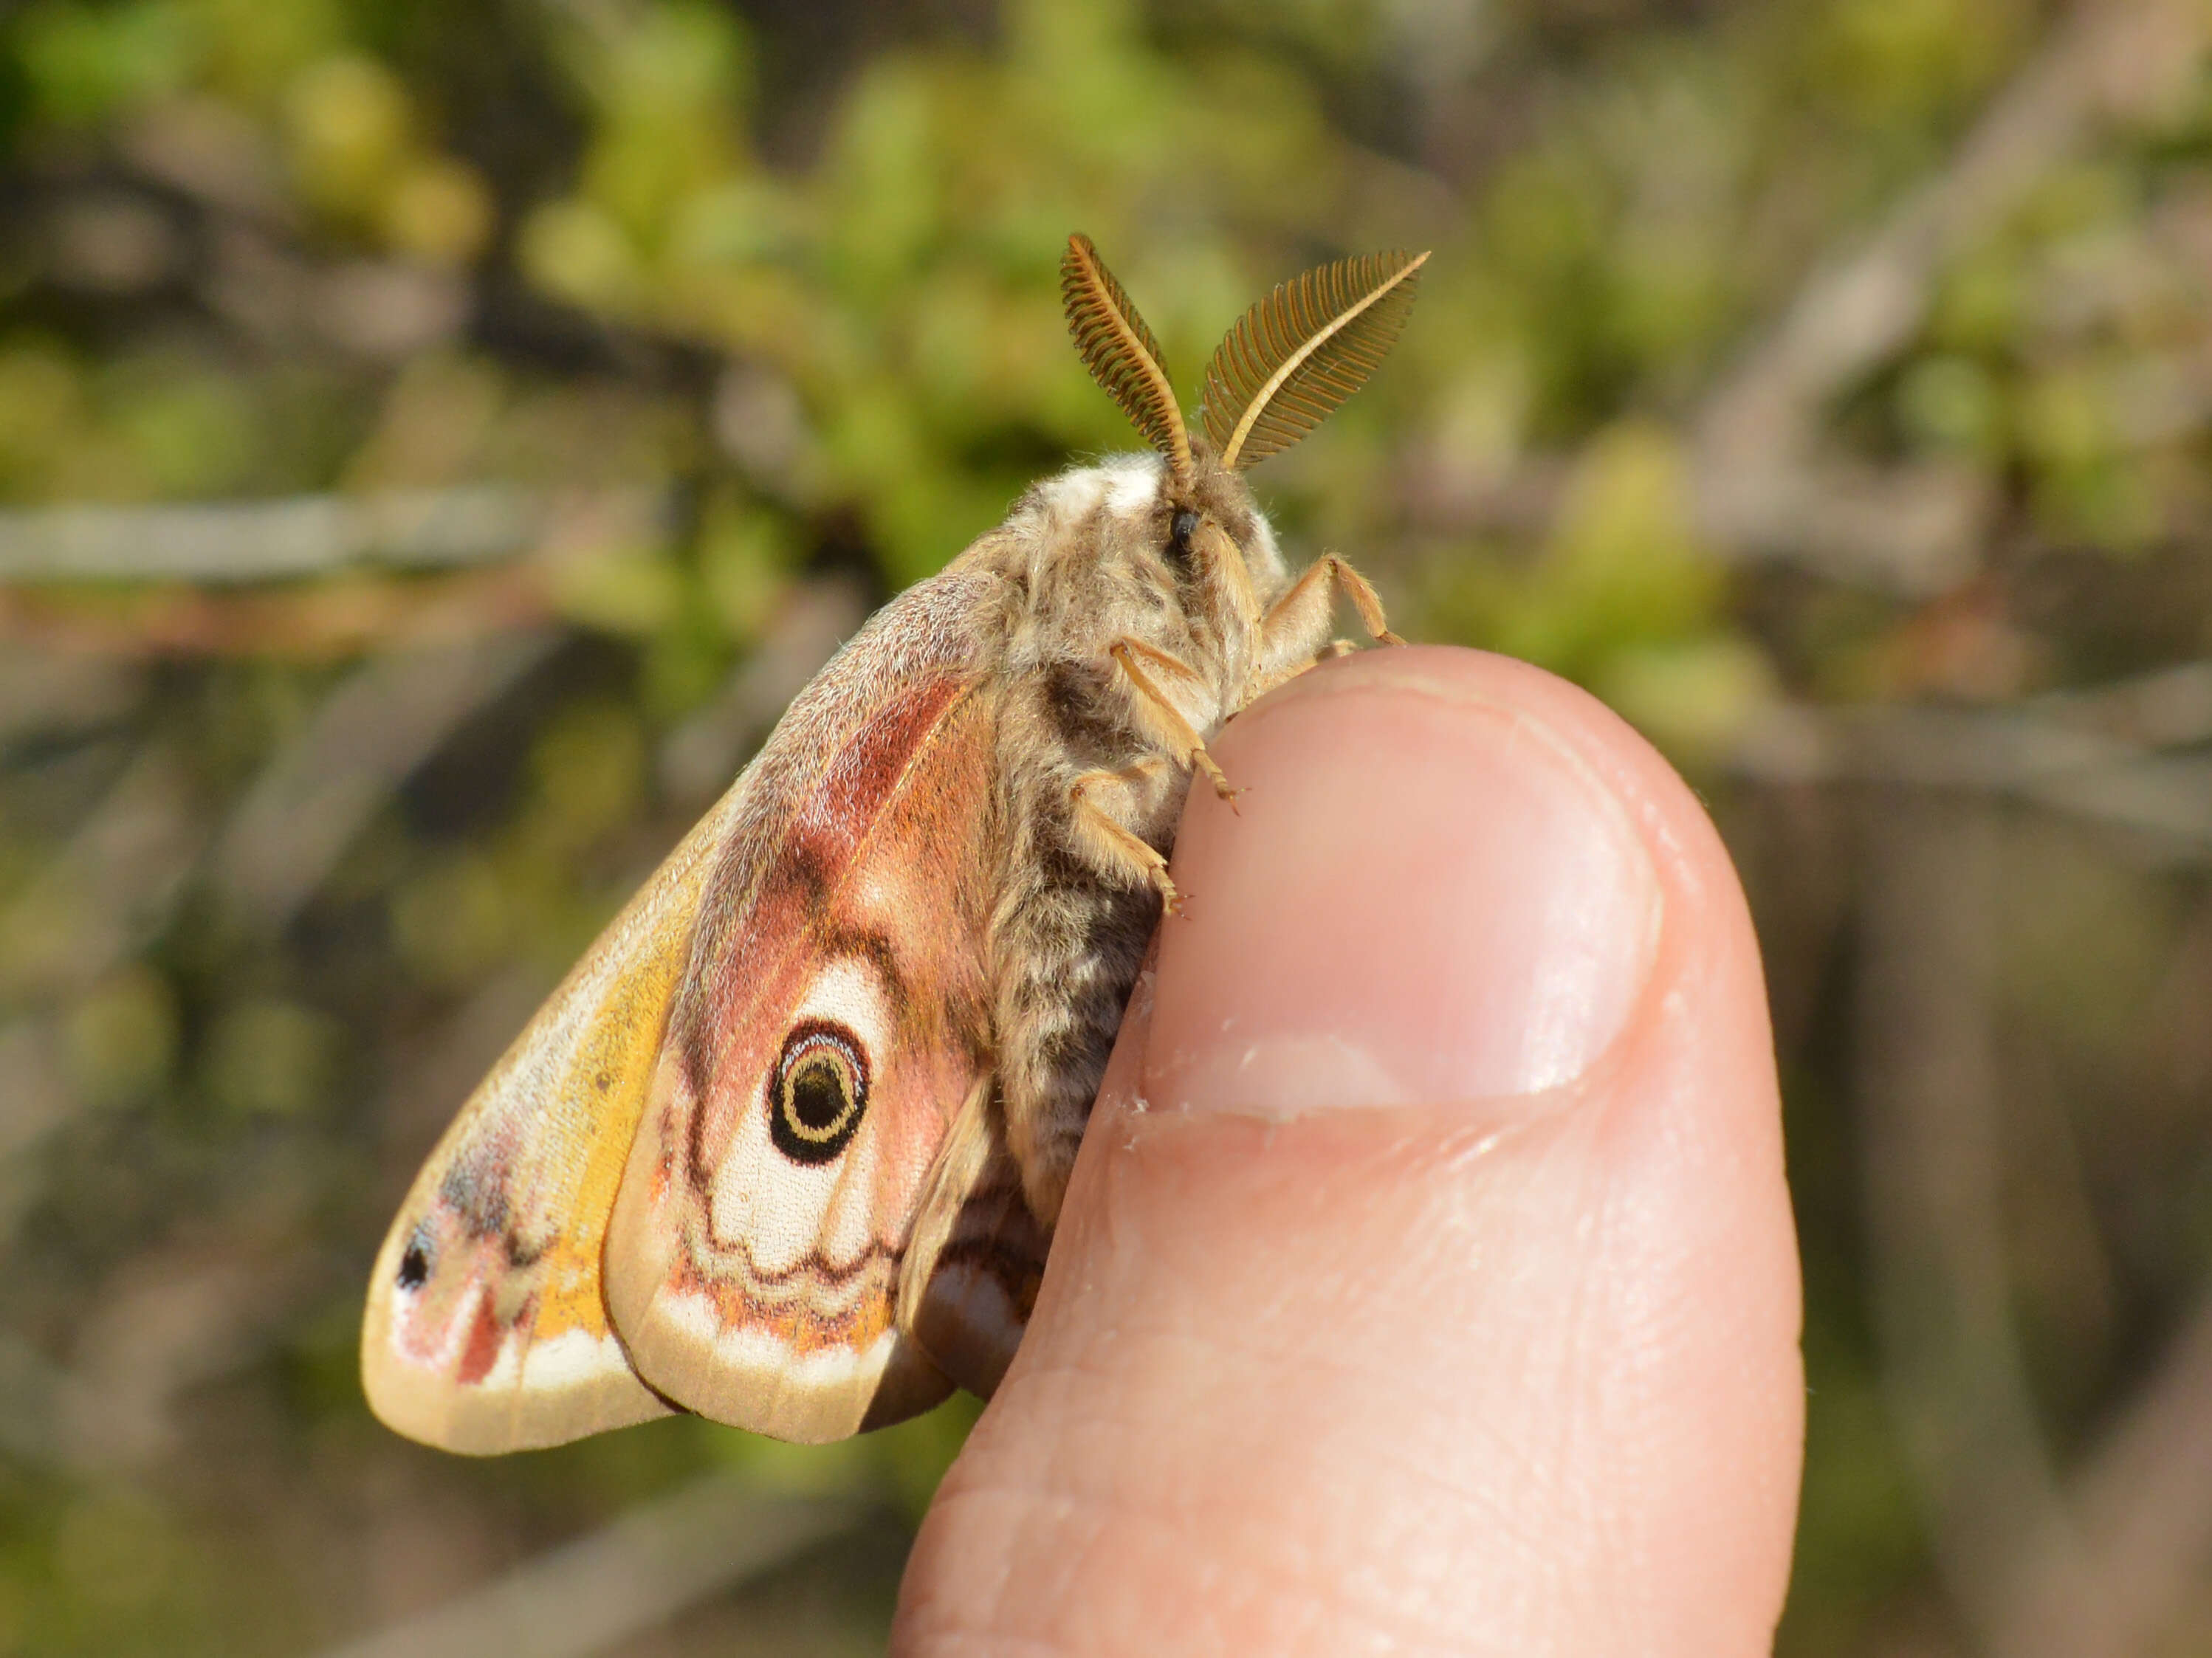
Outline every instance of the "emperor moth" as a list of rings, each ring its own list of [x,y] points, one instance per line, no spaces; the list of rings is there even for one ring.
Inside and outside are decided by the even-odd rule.
[[[1152,446],[1038,483],[997,526],[878,613],[793,703],[754,761],[599,937],[466,1102],[416,1180],[377,1258],[362,1331],[363,1383],[376,1413],[400,1432],[458,1452],[488,1453],[549,1445],[681,1409],[793,1441],[827,1441],[915,1414],[961,1386],[988,1396],[1019,1343],[1093,1096],[1151,934],[1179,902],[1167,858],[1192,777],[1233,796],[1205,738],[1264,692],[1347,646],[1330,639],[1334,598],[1347,597],[1374,640],[1395,644],[1372,588],[1333,554],[1292,579],[1243,472],[1301,437],[1362,384],[1402,330],[1426,256],[1394,252],[1332,263],[1279,286],[1233,326],[1207,366],[1200,421],[1187,426],[1152,334],[1086,238],[1073,236],[1061,264],[1061,292],[1079,354]]]

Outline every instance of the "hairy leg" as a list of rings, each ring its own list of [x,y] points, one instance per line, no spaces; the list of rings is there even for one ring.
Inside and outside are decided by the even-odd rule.
[[[1150,884],[1160,892],[1166,914],[1176,913],[1180,901],[1163,855],[1127,826],[1127,819],[1146,815],[1141,809],[1144,800],[1157,792],[1168,764],[1164,759],[1149,757],[1118,770],[1098,770],[1081,774],[1069,788],[1071,829],[1078,851],[1103,872],[1122,874],[1134,884]]]
[[[1206,748],[1204,741],[1163,685],[1198,685],[1200,677],[1182,660],[1138,641],[1124,638],[1109,647],[1109,654],[1130,690],[1132,704],[1142,730],[1182,765],[1194,768],[1208,779],[1218,797],[1232,805],[1237,792]]]
[[[1257,664],[1239,708],[1323,659],[1345,653],[1343,641],[1328,641],[1335,598],[1340,594],[1351,602],[1370,637],[1381,644],[1399,645],[1405,641],[1389,629],[1381,602],[1370,585],[1340,556],[1329,553],[1309,568],[1269,610],[1261,624]]]

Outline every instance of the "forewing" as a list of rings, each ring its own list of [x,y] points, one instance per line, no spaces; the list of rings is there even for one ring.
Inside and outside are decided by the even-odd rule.
[[[638,1371],[670,1398],[714,1418],[793,1440],[826,1441],[908,1415],[940,1400],[951,1384],[899,1324],[900,1266],[951,1121],[988,1067],[990,1021],[986,936],[995,884],[995,683],[970,661],[929,645],[941,628],[908,606],[945,606],[949,596],[917,590],[886,616],[882,655],[899,666],[866,686],[842,687],[838,707],[795,707],[763,758],[779,777],[808,767],[806,780],[767,792],[790,809],[731,842],[711,876],[690,963],[616,1206],[607,1254],[610,1307]]]
[[[748,773],[682,843],[599,938],[465,1104],[418,1175],[380,1251],[371,1284],[362,1339],[363,1384],[376,1414],[401,1433],[450,1450],[484,1454],[548,1445],[665,1413],[668,1408],[634,1373],[607,1318],[600,1271],[605,1229],[688,951],[702,892],[748,787]]]

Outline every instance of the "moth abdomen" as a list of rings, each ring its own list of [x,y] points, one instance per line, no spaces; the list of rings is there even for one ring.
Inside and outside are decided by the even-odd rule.
[[[999,1073],[1007,1140],[1034,1215],[1048,1229],[1056,1218],[1060,1199],[1148,940],[1161,914],[1160,898],[1150,889],[1110,879],[1082,865],[1064,845],[1056,845],[1025,872],[1012,873],[993,926]]]

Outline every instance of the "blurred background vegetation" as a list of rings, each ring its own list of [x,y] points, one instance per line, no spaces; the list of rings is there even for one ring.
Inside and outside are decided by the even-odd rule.
[[[0,9],[0,1654],[866,1651],[879,1646],[910,1526],[973,1412],[804,1453],[683,1420],[484,1465],[420,1451],[370,1420],[354,1373],[363,1274],[400,1191],[446,1118],[540,997],[869,606],[949,558],[1040,472],[1133,438],[1065,343],[1054,263],[1071,228],[1093,234],[1188,377],[1233,316],[1275,279],[1345,251],[1435,247],[1409,333],[1367,392],[1257,480],[1295,556],[1340,549],[1376,580],[1402,632],[1524,654],[1596,689],[1659,742],[1707,795],[1746,872],[1769,958],[1808,1278],[1811,1449],[1784,1654],[2172,1654],[2212,1648],[2212,12],[2198,0],[38,0]]]

